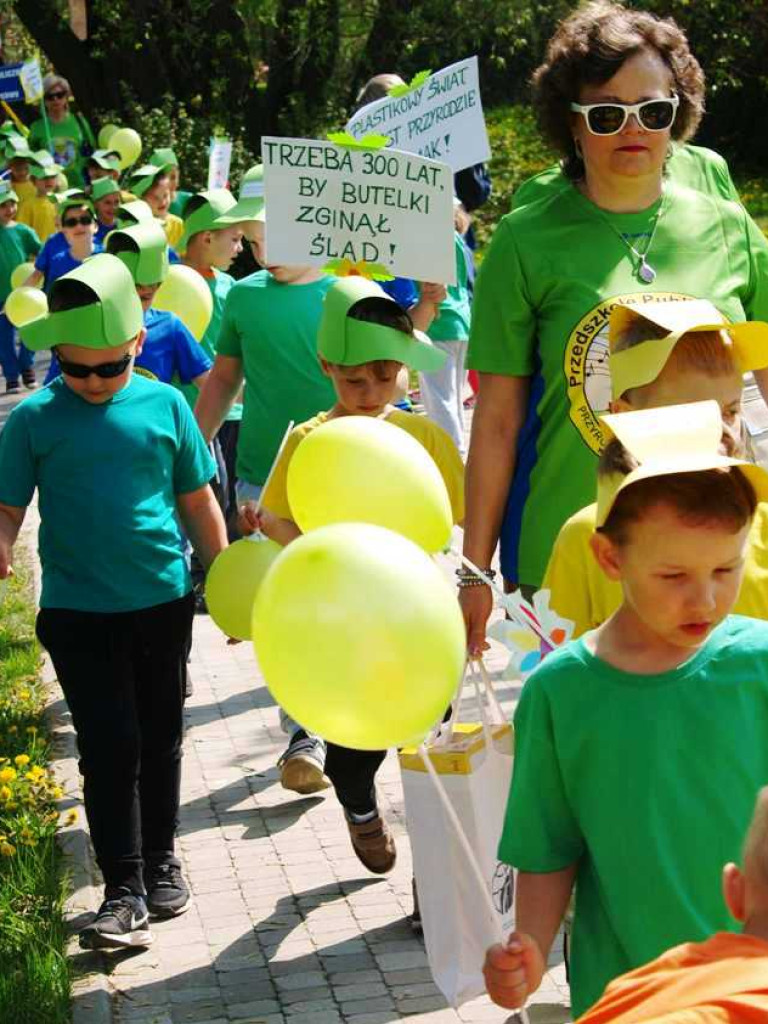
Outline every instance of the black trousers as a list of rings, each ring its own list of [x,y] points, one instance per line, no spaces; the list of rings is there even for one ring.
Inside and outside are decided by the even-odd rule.
[[[95,853],[107,887],[124,886],[137,893],[143,893],[143,863],[164,862],[173,856],[178,817],[183,730],[183,696],[187,654],[194,610],[192,594],[171,602],[127,613],[95,613],[61,609],[41,609],[37,621],[37,636],[51,657],[74,722],[84,783],[85,808]]]
[[[354,814],[366,814],[376,808],[375,787],[374,782],[376,773],[386,756],[386,751],[367,751],[341,747],[329,742],[327,746],[325,772],[332,783],[338,799],[344,809]]]

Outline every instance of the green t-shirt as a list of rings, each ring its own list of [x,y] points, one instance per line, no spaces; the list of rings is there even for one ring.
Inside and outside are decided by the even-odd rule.
[[[454,239],[457,284],[446,286],[446,299],[440,304],[437,315],[427,330],[428,337],[435,341],[465,341],[469,336],[471,313],[470,299],[467,284],[467,267],[464,244],[461,235],[456,231]]]
[[[213,363],[218,350],[217,346],[226,298],[230,290],[235,283],[235,279],[231,275],[213,268],[212,275],[204,278],[211,292],[213,300],[213,310],[210,322],[200,342],[201,346]],[[174,383],[184,395],[193,411],[199,395],[199,388],[191,383],[184,384],[174,379]],[[226,415],[226,421],[240,421],[242,417],[243,405],[236,401]]]
[[[12,272],[20,265],[38,254],[41,248],[41,243],[35,231],[25,224],[15,223],[7,227],[0,227],[0,305],[1,307],[12,290],[10,280]]]
[[[48,121],[53,148],[53,155],[56,162],[66,174],[70,185],[74,187],[83,185],[82,164],[82,145],[87,142],[94,147],[94,141],[90,128],[85,120],[77,117],[69,112],[61,122]],[[40,118],[31,124],[28,144],[32,150],[48,149],[48,137],[44,120]]]
[[[176,511],[175,496],[202,488],[215,475],[215,465],[184,399],[170,386],[134,374],[126,387],[105,404],[91,405],[71,390],[60,376],[48,387],[29,396],[13,410],[0,435],[0,503],[26,508],[38,487],[41,524],[39,540],[42,575],[41,606],[99,612],[124,612],[153,606],[182,597],[191,588]]]
[[[264,483],[289,422],[302,423],[335,403],[336,395],[330,380],[322,373],[317,354],[317,332],[324,298],[335,279],[328,277],[306,284],[280,284],[266,271],[260,271],[237,282],[229,294],[218,340],[218,353],[242,360],[245,382],[243,416],[237,454],[237,477],[256,486]]]
[[[677,184],[729,200],[740,202],[740,197],[731,177],[727,163],[721,155],[709,148],[687,145],[674,145],[666,165],[666,176]],[[513,194],[511,208],[516,209],[569,187],[570,182],[561,172],[558,164],[524,181]]]
[[[658,272],[654,283],[645,284],[636,275],[636,261],[619,235],[624,235],[643,252],[661,203],[637,214],[610,214],[600,210],[572,186],[513,211],[500,221],[479,272],[472,313],[468,367],[483,372],[531,378],[526,419],[519,436],[515,472],[501,535],[501,565],[506,579],[539,587],[559,528],[571,515],[594,500],[596,459],[606,437],[598,415],[607,411],[610,395],[607,336],[610,311],[616,303],[691,297],[710,299],[729,320],[768,319],[768,242],[740,205],[669,183],[647,261]]]
[[[515,765],[499,852],[500,859],[526,872],[547,873],[578,863],[570,980],[574,1016],[581,1014],[598,998],[609,981],[685,941],[699,941],[720,930],[737,930],[721,898],[720,875],[724,863],[738,861],[758,789],[768,783],[768,623],[733,615],[719,625],[693,657],[673,671],[651,676],[621,672],[589,653],[582,638],[551,654],[525,685],[515,717]]]

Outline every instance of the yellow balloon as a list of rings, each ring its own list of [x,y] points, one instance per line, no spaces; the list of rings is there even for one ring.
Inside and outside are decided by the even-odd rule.
[[[440,569],[421,548],[394,532],[369,524],[347,523],[320,528],[288,545],[270,569],[256,597],[253,619],[254,646],[270,692],[287,713],[310,730],[335,743],[357,749],[386,749],[424,735],[442,717],[456,690],[464,668],[466,641],[463,621],[456,596]]]
[[[118,126],[112,123],[108,123],[103,125],[98,134],[98,142],[99,148],[104,149],[110,148],[110,142],[115,133],[119,130]]]
[[[4,310],[6,316],[13,326],[20,327],[32,320],[48,312],[47,298],[44,292],[37,288],[31,287],[18,287],[11,292],[6,300]]]
[[[254,535],[254,539],[238,540],[219,554],[208,572],[205,589],[206,601],[209,613],[218,627],[229,636],[242,640],[250,640],[252,629],[251,624],[254,602],[259,588],[268,570],[283,549],[273,541]]]
[[[13,271],[10,277],[11,288],[14,289],[22,286],[35,269],[34,263],[30,262],[25,262],[17,266]]]
[[[343,417],[326,423],[308,435],[297,449],[288,467],[287,493],[294,520],[304,532],[336,522],[364,522],[383,526],[407,537],[429,552],[441,551],[449,543],[452,527],[452,511],[445,483],[434,461],[424,447],[405,431],[384,421],[367,417]]]
[[[182,264],[172,264],[165,280],[161,285],[153,300],[153,306],[158,309],[175,313],[198,341],[203,337],[211,318],[213,310],[213,300],[211,292],[204,278],[195,270]]]
[[[140,136],[133,128],[120,128],[109,137],[109,148],[118,152],[120,169],[124,169],[133,164],[138,160],[142,150],[142,142]]]

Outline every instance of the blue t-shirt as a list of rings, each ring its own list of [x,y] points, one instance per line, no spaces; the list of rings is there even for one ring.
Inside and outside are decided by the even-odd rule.
[[[143,376],[166,383],[170,383],[174,377],[187,384],[211,368],[212,362],[194,337],[175,314],[150,308],[144,315],[144,322],[147,333],[142,351],[135,359],[134,370]],[[56,356],[52,355],[51,361],[45,380],[46,385],[61,374]]]
[[[35,268],[44,274],[44,289],[49,295],[52,284],[59,278],[82,265],[82,261],[75,259],[72,255],[69,247],[65,240],[63,248],[59,245],[49,248],[45,245],[35,260]],[[93,255],[103,251],[102,246],[94,240]]]
[[[95,236],[95,240],[99,245],[103,246],[104,240],[111,231],[116,230],[116,224],[111,225],[111,226],[98,222],[97,230]]]
[[[41,524],[39,542],[42,571],[41,607],[112,613],[142,609],[177,599],[188,593],[191,583],[182,550],[182,540],[176,514],[175,496],[198,490],[214,476],[215,466],[189,408],[174,388],[133,375],[125,387],[104,404],[92,405],[71,390],[61,377],[14,408],[0,436],[0,503],[26,508],[38,487]]]

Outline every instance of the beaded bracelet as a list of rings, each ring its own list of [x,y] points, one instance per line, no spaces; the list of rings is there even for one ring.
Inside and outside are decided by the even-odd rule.
[[[464,567],[455,570],[457,581],[457,585],[459,589],[477,586],[483,586],[488,585],[494,581],[496,576],[495,570],[489,568],[480,570],[483,576],[478,576],[474,571]]]

